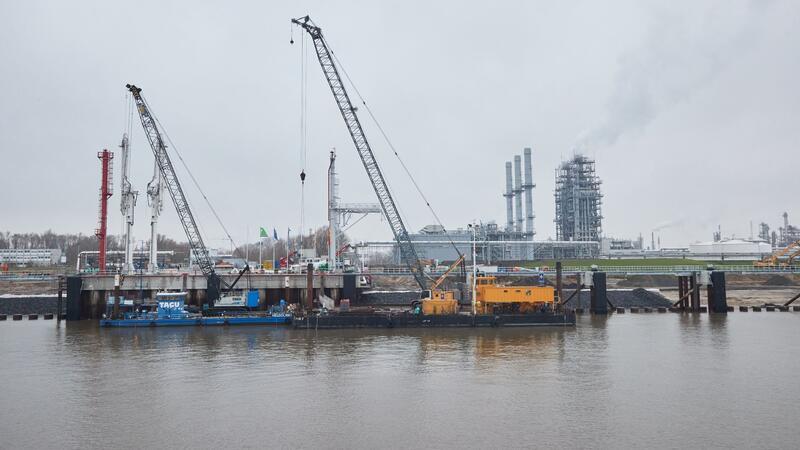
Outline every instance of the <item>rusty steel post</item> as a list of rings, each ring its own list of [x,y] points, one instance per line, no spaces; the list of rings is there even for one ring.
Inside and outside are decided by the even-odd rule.
[[[313,281],[314,272],[312,263],[308,263],[307,268],[307,282],[306,295],[307,311],[310,312],[313,310],[313,300],[314,296]]]
[[[563,300],[562,279],[562,264],[559,260],[556,263],[556,293],[558,301],[557,305]]]
[[[58,290],[57,313],[57,324],[60,325],[62,317],[63,301],[63,291],[65,287],[65,278],[62,276],[58,276]]]

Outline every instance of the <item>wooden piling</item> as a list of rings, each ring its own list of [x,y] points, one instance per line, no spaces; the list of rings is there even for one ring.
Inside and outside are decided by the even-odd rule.
[[[557,302],[560,303],[565,299],[563,299],[562,268],[562,264],[560,261],[556,261],[556,288]]]

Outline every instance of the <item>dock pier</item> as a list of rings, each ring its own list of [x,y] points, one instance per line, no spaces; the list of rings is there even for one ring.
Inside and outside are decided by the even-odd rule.
[[[348,298],[355,301],[360,289],[356,274],[327,274],[323,273],[303,274],[294,273],[288,274],[254,273],[239,281],[238,289],[248,289],[257,290],[259,297],[259,310],[266,310],[269,306],[278,304],[282,298],[288,303],[300,303],[308,299],[317,297],[320,292],[332,298],[337,304],[341,298]],[[206,292],[206,277],[201,274],[179,273],[160,273],[156,274],[133,274],[122,276],[119,283],[119,292],[122,297],[136,299],[153,298],[156,292],[179,291],[187,293],[187,304],[200,307],[204,303]],[[71,276],[66,278],[66,320],[100,319],[106,309],[106,299],[115,292],[115,274],[86,274],[77,276]],[[235,274],[220,275],[225,282],[231,283],[235,278]]]

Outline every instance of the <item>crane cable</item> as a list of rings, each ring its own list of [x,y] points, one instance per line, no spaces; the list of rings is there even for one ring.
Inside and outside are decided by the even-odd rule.
[[[134,109],[133,104],[133,98],[131,93],[127,91],[126,96],[127,106],[125,132],[127,136],[128,140],[128,159],[129,157],[128,165],[130,168],[130,153],[132,138],[132,129]],[[121,235],[125,235],[126,226],[126,222],[127,218],[121,222]],[[121,174],[121,178],[126,176],[125,174]],[[129,208],[133,208],[132,204]],[[122,192],[119,193],[122,195]]]
[[[435,219],[437,223],[442,229],[450,243],[456,251],[459,256],[463,256],[432,206],[391,141],[369,106],[352,80],[340,60],[326,40],[326,43],[333,57],[340,68],[356,94],[383,137],[398,160],[406,174],[423,200]]]
[[[298,236],[301,249],[303,246],[303,234],[305,226],[305,201],[304,194],[306,173],[305,170],[307,162],[307,145],[308,129],[307,124],[308,120],[307,95],[307,49],[308,47],[305,33],[301,36],[300,93],[300,155],[301,171],[300,175],[301,183],[300,216],[300,228]]]
[[[237,246],[221,219],[217,212],[200,186],[197,180],[182,157],[182,156],[175,145],[171,140],[165,128],[161,123],[156,115],[152,113],[153,110],[145,99],[142,98],[147,107],[151,111],[151,115],[155,120],[160,128],[162,133],[166,138],[175,154],[176,154],[190,177],[194,185],[200,193],[229,240],[235,249]],[[200,227],[199,222],[196,226]]]

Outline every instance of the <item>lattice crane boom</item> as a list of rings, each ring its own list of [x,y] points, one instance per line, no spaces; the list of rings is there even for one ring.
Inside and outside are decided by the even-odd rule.
[[[166,146],[158,129],[157,124],[141,94],[141,89],[133,85],[126,85],[133,96],[147,138],[150,145],[163,180],[172,199],[178,216],[185,232],[196,263],[207,278],[207,301],[211,304],[220,297],[220,278],[215,272],[213,262],[203,241],[198,227],[167,151]]]
[[[358,153],[377,196],[384,215],[389,223],[403,260],[411,271],[416,281],[422,290],[427,290],[427,279],[424,274],[424,270],[382,173],[356,113],[357,109],[353,104],[346,90],[342,79],[336,66],[331,52],[323,36],[321,28],[315,25],[308,16],[297,19],[292,19],[292,23],[298,25],[308,32],[313,42],[320,65]]]

